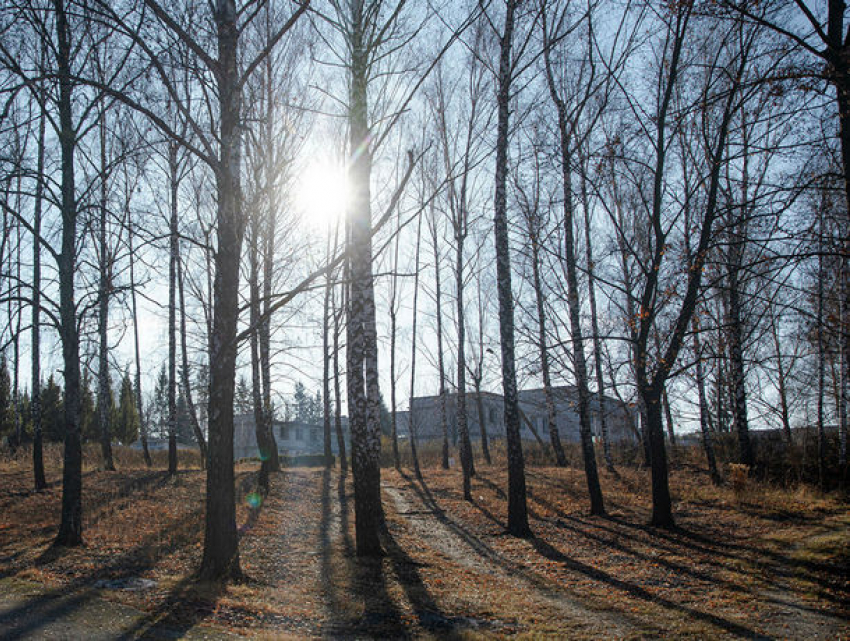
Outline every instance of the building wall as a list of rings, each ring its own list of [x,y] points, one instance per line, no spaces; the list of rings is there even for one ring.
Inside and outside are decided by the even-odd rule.
[[[324,429],[322,425],[313,425],[304,423],[275,421],[272,426],[278,450],[281,455],[294,454],[321,454],[324,450]],[[234,416],[234,455],[235,459],[255,457],[259,456],[259,450],[257,445],[254,418],[252,413],[238,415]],[[338,451],[336,435],[332,427],[332,452],[336,455]],[[348,432],[344,424],[345,444],[349,446]]]
[[[519,391],[521,418],[521,437],[526,440],[536,440],[534,430],[543,441],[548,441],[548,421],[544,393],[542,389]],[[565,442],[578,442],[580,438],[576,396],[574,388],[555,388],[556,422],[560,438]],[[414,398],[413,412],[418,440],[442,439],[440,415],[440,396]],[[609,436],[613,442],[635,440],[634,433],[630,426],[634,418],[634,411],[615,400],[606,397],[604,401],[605,415]],[[505,438],[504,403],[501,395],[484,392],[481,397],[484,424],[489,438]],[[475,393],[467,393],[467,414],[471,439],[479,439],[481,434],[478,401]],[[457,395],[452,393],[446,395],[446,411],[449,437],[452,442],[457,441]],[[594,395],[591,402],[591,426],[595,437],[601,436],[600,411],[599,399]],[[399,423],[401,432],[409,434],[409,419],[406,415]],[[534,432],[527,424],[533,424]]]

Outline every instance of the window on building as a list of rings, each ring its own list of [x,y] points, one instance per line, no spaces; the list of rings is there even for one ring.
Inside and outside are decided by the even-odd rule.
[[[303,440],[303,429],[299,427],[295,427],[295,440],[299,441]]]
[[[492,407],[491,407],[489,411],[489,423],[492,424],[496,423],[497,419],[497,413],[496,408]]]

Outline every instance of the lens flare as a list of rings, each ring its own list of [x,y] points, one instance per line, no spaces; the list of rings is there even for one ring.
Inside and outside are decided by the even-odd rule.
[[[246,497],[246,502],[251,509],[257,509],[261,506],[262,502],[262,498],[260,494],[255,492],[250,492]]]

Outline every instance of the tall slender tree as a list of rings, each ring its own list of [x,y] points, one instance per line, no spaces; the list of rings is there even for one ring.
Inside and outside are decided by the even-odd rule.
[[[508,462],[508,531],[515,536],[527,536],[531,534],[528,519],[524,462],[520,433],[520,422],[516,374],[513,308],[514,304],[511,283],[511,266],[507,219],[507,198],[508,152],[511,89],[517,67],[512,51],[515,21],[519,2],[515,0],[506,0],[503,27],[498,35],[501,41],[497,82],[497,125],[494,212],[494,233],[495,241],[502,363],[502,379]]]

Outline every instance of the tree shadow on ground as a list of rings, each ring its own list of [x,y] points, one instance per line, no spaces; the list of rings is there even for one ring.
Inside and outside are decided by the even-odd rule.
[[[547,560],[561,563],[566,569],[603,584],[607,588],[622,592],[630,596],[699,621],[705,622],[729,633],[750,638],[766,638],[747,626],[737,622],[681,604],[669,600],[651,593],[641,586],[615,577],[608,573],[570,558],[552,545],[539,537],[535,536],[529,539],[535,551]],[[438,507],[433,496],[425,483],[421,482],[421,490],[411,478],[403,474],[409,485],[426,505],[436,508],[434,512],[436,517],[469,545],[470,549],[487,560],[500,566],[503,570],[524,580],[545,592],[562,594],[566,592],[562,585],[553,585],[551,581],[537,575],[498,553]],[[579,598],[571,593],[570,598]],[[484,480],[479,474],[479,480]],[[624,612],[618,613],[625,616]]]
[[[660,565],[674,572],[678,575],[687,575],[697,580],[716,585],[720,585],[735,592],[750,593],[739,585],[703,571],[674,562],[657,555],[653,556],[638,550],[634,547],[621,541],[623,532],[607,527],[599,521],[607,517],[596,517],[592,523],[565,513],[529,487],[528,494],[531,500],[557,515],[554,524],[558,528],[568,530],[590,541],[599,548],[608,548],[643,562]],[[705,564],[718,569],[728,569],[723,563],[709,561]],[[592,529],[600,529],[613,535],[610,539],[593,532]],[[552,522],[552,519],[547,519],[535,514],[535,518]],[[673,552],[673,548],[665,548],[665,551]]]
[[[179,550],[194,546],[203,527],[204,505],[164,523],[160,529],[151,533],[130,549],[117,555],[99,556],[89,569],[58,588],[46,590],[0,615],[0,627],[4,638],[15,639],[31,635],[46,625],[65,618],[102,594],[97,580],[105,579],[115,582],[139,577],[152,569],[165,557]],[[133,629],[127,631],[124,638],[150,635],[176,638],[186,633],[214,611],[224,586],[198,584],[195,575],[188,575],[178,582],[155,611],[143,617]],[[109,508],[110,501],[128,501],[137,492],[161,487],[176,478],[158,470],[129,480],[105,496],[106,505],[96,505],[95,518],[102,518],[104,509],[114,512],[130,507]],[[34,561],[35,566],[44,567],[74,552],[70,549],[48,545]],[[244,492],[255,484],[257,474],[239,475],[237,490]],[[262,505],[249,512],[248,524],[255,523],[260,513]],[[181,470],[176,475],[177,480],[198,470]],[[18,572],[6,570],[2,576],[14,575]]]
[[[333,618],[323,631],[325,635],[336,636],[359,635],[366,634],[379,637],[406,638],[411,635],[405,625],[401,614],[388,592],[383,557],[358,558],[349,530],[350,522],[350,507],[345,483],[346,477],[341,475],[338,480],[337,493],[339,508],[339,522],[342,552],[342,568],[338,568],[340,560],[334,553],[334,544],[331,530],[333,510],[330,493],[331,471],[327,469],[323,472],[321,504],[322,508],[322,520],[320,527],[322,582],[328,612]],[[350,592],[339,586],[340,579],[351,584]],[[346,616],[346,611],[351,612],[355,607],[363,613],[359,615]],[[335,576],[340,572],[344,573],[344,577]],[[357,601],[353,604],[352,597]]]
[[[442,611],[425,585],[419,571],[421,564],[414,561],[396,540],[388,528],[382,534],[382,542],[393,570],[404,591],[406,596],[412,607],[417,620],[420,626],[429,632],[437,634],[444,639],[458,640],[462,638],[459,630],[469,625],[470,619],[465,617],[449,617]]]
[[[194,576],[184,578],[173,587],[166,598],[153,612],[149,612],[132,627],[124,632],[118,637],[121,641],[140,638],[182,638],[185,634],[214,613],[219,599],[225,592],[224,584],[214,582],[202,584],[197,583]]]
[[[0,615],[0,626],[4,639],[16,639],[31,635],[47,624],[64,618],[101,594],[101,590],[96,587],[96,580],[106,577],[112,580],[130,579],[150,570],[162,556],[193,541],[197,528],[197,521],[203,516],[203,510],[198,509],[179,519],[175,519],[160,531],[151,534],[130,550],[112,558],[109,563],[99,566],[58,588],[47,590]],[[63,556],[65,550],[50,546],[39,558],[43,565]],[[163,532],[168,532],[168,536],[163,537]]]
[[[547,542],[535,536],[531,541],[534,548],[540,555],[549,560],[558,562],[571,571],[578,573],[602,583],[607,586],[626,593],[641,600],[710,624],[733,635],[749,638],[767,639],[771,637],[760,634],[751,628],[737,622],[681,604],[676,603],[665,598],[651,593],[641,586],[619,579],[606,572],[572,559]]]

